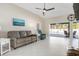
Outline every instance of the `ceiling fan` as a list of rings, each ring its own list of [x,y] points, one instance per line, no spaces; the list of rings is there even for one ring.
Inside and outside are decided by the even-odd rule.
[[[44,16],[45,16],[47,11],[50,11],[56,9],[54,8],[46,9],[46,4],[44,2],[44,8],[43,9],[41,8],[35,8],[37,9],[41,11],[42,11],[43,15]]]

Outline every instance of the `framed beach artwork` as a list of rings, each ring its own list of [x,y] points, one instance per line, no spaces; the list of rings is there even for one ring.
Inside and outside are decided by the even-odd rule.
[[[25,26],[25,19],[17,18],[13,18],[13,26]]]

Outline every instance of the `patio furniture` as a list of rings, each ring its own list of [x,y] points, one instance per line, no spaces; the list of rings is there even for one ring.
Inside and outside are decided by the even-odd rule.
[[[73,33],[73,38],[75,38],[76,32],[75,30]]]
[[[69,33],[66,31],[64,31],[65,37],[69,37]]]

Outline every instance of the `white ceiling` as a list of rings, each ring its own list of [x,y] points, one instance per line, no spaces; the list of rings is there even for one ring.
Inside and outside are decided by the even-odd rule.
[[[16,5],[25,9],[32,12],[33,13],[38,15],[44,18],[50,18],[58,16],[67,15],[73,13],[74,13],[73,10],[73,4],[71,3],[46,3],[46,8],[49,8],[54,7],[55,9],[56,10],[52,10],[45,13],[47,14],[44,16],[43,16],[42,12],[34,8],[43,8],[44,6],[43,5],[45,4],[41,3],[16,3]]]

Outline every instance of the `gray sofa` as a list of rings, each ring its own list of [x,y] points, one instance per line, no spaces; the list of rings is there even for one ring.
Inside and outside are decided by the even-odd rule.
[[[37,40],[37,35],[31,33],[31,31],[9,31],[7,35],[9,39],[10,37],[11,39],[11,47],[16,48],[30,43],[38,41]]]

